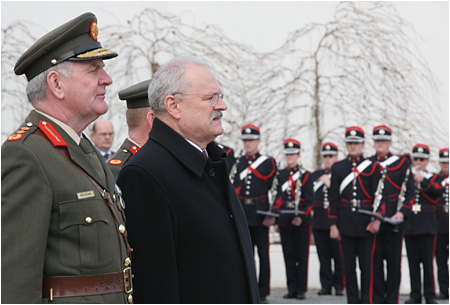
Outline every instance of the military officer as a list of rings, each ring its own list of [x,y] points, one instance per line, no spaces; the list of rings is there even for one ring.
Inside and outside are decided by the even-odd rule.
[[[127,109],[126,118],[128,129],[128,138],[125,139],[117,153],[110,157],[107,161],[108,166],[112,172],[116,180],[121,169],[126,163],[140,148],[148,139],[153,123],[153,112],[149,106],[148,97],[148,88],[151,80],[146,80],[120,91],[118,95],[120,100],[126,100]]]
[[[332,287],[334,287],[336,296],[343,296],[344,283],[343,276],[343,270],[342,255],[339,243],[336,239],[331,239],[329,229],[327,222],[329,210],[329,204],[328,193],[331,181],[331,166],[338,161],[338,149],[337,145],[331,142],[327,142],[322,145],[321,150],[322,162],[325,168],[311,173],[311,181],[313,181],[314,201],[313,209],[312,226],[313,233],[320,265],[319,275],[322,288],[318,292],[319,295],[332,295]],[[332,269],[332,261],[334,261],[334,272]]]
[[[439,151],[439,163],[441,170],[440,174],[442,175],[442,185],[444,189],[443,194],[438,202],[436,212],[437,222],[438,228],[436,242],[436,261],[437,267],[439,288],[440,292],[437,296],[437,299],[448,299],[449,273],[448,265],[449,249],[449,216],[448,212],[449,204],[449,148],[444,148]]]
[[[285,264],[288,292],[283,298],[290,298],[305,299],[305,294],[307,289],[308,264],[311,229],[310,215],[312,210],[313,200],[313,196],[312,183],[310,177],[310,172],[306,170],[299,164],[301,144],[297,139],[288,139],[284,141],[284,151],[287,167],[279,171],[277,190],[277,197],[274,209],[280,213],[277,223],[279,229]]]
[[[399,293],[401,277],[401,260],[404,231],[404,220],[409,214],[415,193],[413,176],[410,169],[411,165],[410,159],[404,156],[393,155],[390,151],[390,147],[392,142],[392,129],[384,125],[373,127],[373,137],[376,154],[369,159],[379,163],[382,177],[383,191],[382,199],[385,207],[384,216],[402,222],[398,225],[393,225],[386,222],[382,223],[376,239],[376,248],[373,261],[374,267],[374,290],[373,299],[374,303],[386,303],[391,304],[399,302]],[[383,261],[386,261],[387,274],[385,275]]]
[[[260,296],[262,302],[267,302],[266,298],[270,293],[270,273],[269,250],[269,227],[275,223],[275,217],[257,212],[266,212],[271,210],[268,199],[268,192],[272,189],[277,167],[275,159],[269,156],[263,155],[259,153],[258,147],[260,143],[260,129],[254,125],[246,125],[241,128],[241,140],[243,140],[244,149],[246,154],[238,159],[233,167],[230,174],[234,187],[243,207],[247,219],[253,246],[257,248],[257,252],[259,257],[259,278],[258,283]]]
[[[381,223],[378,219],[371,221],[370,217],[361,214],[359,210],[371,212],[380,210],[382,207],[373,206],[375,194],[381,175],[378,163],[365,159],[362,153],[365,137],[363,129],[356,126],[351,126],[345,130],[345,139],[348,157],[334,164],[331,171],[331,184],[328,194],[330,205],[330,210],[328,218],[330,227],[330,238],[340,239],[343,251],[344,269],[346,279],[347,303],[371,303],[370,294],[372,282],[372,255],[375,245],[375,236]],[[356,261],[358,257],[361,279],[361,297],[359,292],[356,274]]]
[[[412,152],[413,164],[414,168],[413,173],[415,184],[415,196],[408,222],[405,234],[405,240],[409,266],[411,291],[409,299],[404,302],[408,304],[421,303],[422,297],[421,277],[420,264],[422,264],[423,272],[423,291],[425,299],[427,303],[436,303],[436,299],[434,283],[433,260],[437,232],[436,211],[436,206],[443,193],[442,178],[439,174],[432,174],[427,172],[427,166],[429,162],[430,149],[428,145],[422,144],[418,144],[413,147]]]
[[[131,267],[131,249],[127,241],[127,235],[119,193],[115,191],[114,179],[102,157],[83,133],[84,129],[109,109],[105,99],[106,87],[113,82],[104,69],[104,60],[116,57],[117,53],[102,47],[98,39],[97,19],[93,13],[85,13],[67,22],[41,38],[26,51],[17,61],[14,70],[17,75],[25,74],[28,80],[27,91],[28,99],[34,108],[22,124],[2,145],[1,189],[2,193],[1,215],[2,219],[2,278],[1,303],[45,303],[49,302],[84,303],[121,303],[132,302]]]

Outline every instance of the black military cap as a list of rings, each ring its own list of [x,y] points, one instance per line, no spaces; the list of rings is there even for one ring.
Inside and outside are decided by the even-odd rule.
[[[359,127],[355,126],[351,126],[346,129],[345,136],[345,142],[348,143],[364,143],[364,134],[365,136],[364,130]]]
[[[116,52],[103,48],[97,38],[98,34],[97,20],[95,15],[91,13],[84,13],[50,32],[42,37],[29,48],[18,60],[14,68],[15,74],[18,75],[25,74],[28,80],[30,80],[39,74],[52,67],[66,60],[77,61],[97,59],[99,58],[106,59],[112,58],[118,55]]]
[[[373,132],[373,140],[378,141],[390,141],[392,138],[392,130],[388,127],[384,125],[382,125],[374,127]]]
[[[149,85],[152,79],[149,79],[141,82],[122,90],[118,93],[120,100],[126,100],[128,109],[141,108],[145,107],[149,107],[148,92]]]
[[[250,125],[246,125],[241,128],[241,140],[256,140],[260,138],[260,129],[256,126],[249,124]]]
[[[329,155],[337,155],[338,153],[338,149],[337,145],[331,142],[327,142],[323,144],[322,143],[321,154],[322,156]]]
[[[298,141],[294,139],[291,138],[284,141],[284,154],[298,154],[300,153],[301,143]]]
[[[427,159],[429,158],[430,150],[429,146],[424,144],[416,144],[413,148],[412,153],[412,157],[415,158],[422,158]]]
[[[444,148],[439,151],[439,162],[444,163],[449,163],[449,148]]]

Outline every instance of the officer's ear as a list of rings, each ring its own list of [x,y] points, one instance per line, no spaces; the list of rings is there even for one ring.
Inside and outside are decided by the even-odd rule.
[[[55,71],[50,71],[47,76],[47,90],[49,90],[55,97],[59,99],[63,99],[65,95],[64,92],[64,87],[65,87],[62,81],[62,75]]]
[[[164,100],[164,105],[166,110],[169,115],[176,119],[180,119],[179,101],[181,101],[172,95],[168,95]]]

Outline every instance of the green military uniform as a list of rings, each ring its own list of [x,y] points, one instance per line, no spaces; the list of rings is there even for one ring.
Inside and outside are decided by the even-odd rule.
[[[127,109],[133,109],[149,107],[148,94],[148,88],[151,80],[146,80],[141,82],[122,90],[118,93],[119,99],[126,100],[127,105]],[[125,139],[120,148],[116,153],[107,160],[107,164],[113,174],[116,181],[121,169],[126,163],[140,148],[140,146],[128,138]]]
[[[127,241],[123,207],[114,178],[101,157],[87,139],[81,139],[80,147],[76,142],[77,137],[67,133],[69,127],[48,116],[33,110],[22,125],[2,145],[1,189],[2,197],[1,211],[2,227],[1,233],[2,251],[1,303],[38,303],[50,301],[68,303],[121,303],[132,302],[131,265],[131,250]],[[100,58],[105,59],[115,57],[117,53],[102,48],[97,39],[98,30],[95,16],[89,12],[70,21],[41,38],[20,57],[15,68],[16,74],[26,74],[29,81],[50,67],[66,60],[86,60]]]
[[[140,146],[133,142],[129,138],[125,139],[120,148],[116,153],[107,160],[107,164],[113,175],[116,180],[122,167],[123,167],[133,154],[134,155],[140,148]]]

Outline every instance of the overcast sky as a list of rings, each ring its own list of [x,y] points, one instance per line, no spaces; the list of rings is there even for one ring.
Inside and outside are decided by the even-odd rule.
[[[184,21],[198,27],[208,24],[218,24],[231,39],[250,45],[260,52],[274,50],[284,41],[289,33],[311,22],[323,23],[332,20],[333,15],[337,2],[276,1],[272,2],[251,1],[247,2],[241,1],[202,1],[198,2],[182,1],[160,1],[156,2],[148,1],[78,1],[74,2],[62,1],[49,1],[45,2],[37,1],[1,1],[1,25],[5,27],[18,20],[25,20],[36,25],[36,35],[40,36],[72,18],[88,11],[93,12],[97,17],[99,26],[111,24],[124,24],[143,9],[149,7],[157,9],[162,12],[175,14],[183,17]],[[411,23],[420,36],[417,41],[421,51],[435,74],[439,83],[440,96],[439,101],[448,114],[449,92],[449,1],[433,2],[429,1],[413,2],[407,2],[393,2],[397,8],[401,17]],[[101,42],[101,31],[99,37]]]

